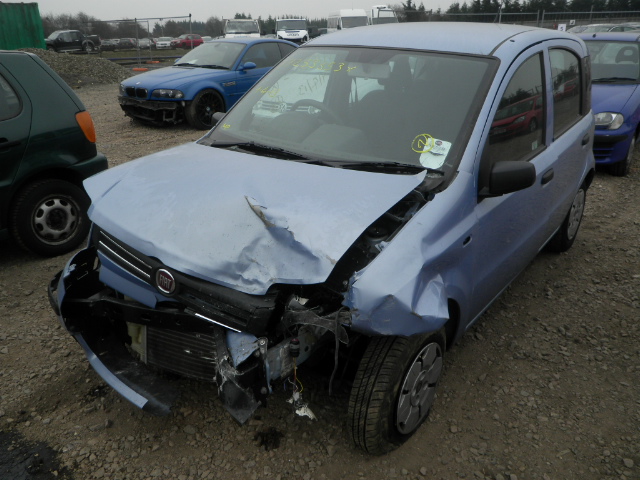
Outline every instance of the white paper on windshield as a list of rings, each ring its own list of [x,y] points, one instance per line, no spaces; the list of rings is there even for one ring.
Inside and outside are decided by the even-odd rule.
[[[422,166],[429,168],[439,169],[443,166],[452,144],[446,141],[432,138],[429,138],[422,150],[419,161]]]

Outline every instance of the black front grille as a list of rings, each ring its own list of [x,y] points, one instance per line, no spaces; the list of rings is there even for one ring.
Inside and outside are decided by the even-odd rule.
[[[217,366],[215,336],[202,333],[179,332],[172,330],[149,328],[147,330],[147,364],[187,377],[210,382],[215,381]]]
[[[265,295],[250,295],[175,271],[156,259],[147,256],[116,239],[95,225],[92,239],[99,253],[103,255],[120,267],[155,288],[155,273],[161,268],[170,270],[175,279],[176,290],[170,297],[204,321],[226,327],[234,330],[247,332],[259,336],[264,335],[275,308],[278,293],[276,289]]]
[[[129,87],[125,87],[125,92],[127,96],[132,97],[143,98],[147,98],[148,92],[148,90],[144,88]]]
[[[614,144],[594,141],[593,150],[594,156],[596,160],[603,160],[612,155]]]

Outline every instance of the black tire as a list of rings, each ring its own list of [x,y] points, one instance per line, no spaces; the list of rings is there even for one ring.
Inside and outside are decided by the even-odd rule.
[[[580,226],[584,211],[586,199],[586,186],[582,185],[575,196],[569,211],[566,216],[560,228],[549,242],[547,246],[550,251],[557,253],[565,252],[571,248],[576,238]]]
[[[613,176],[623,177],[628,175],[630,171],[633,155],[635,148],[636,139],[634,135],[631,141],[627,154],[624,160],[610,165],[609,170],[610,174],[615,175]]]
[[[193,127],[199,129],[211,129],[214,123],[212,117],[215,112],[225,112],[224,102],[219,93],[212,89],[206,89],[199,92],[192,101],[185,107],[185,116],[188,123]]]
[[[90,228],[90,222],[87,215],[87,211],[90,201],[83,189],[69,182],[55,179],[51,179],[34,183],[24,188],[17,196],[11,210],[10,223],[11,232],[19,245],[23,248],[44,256],[55,256],[70,252],[79,246],[86,237]]]
[[[94,51],[94,47],[92,43],[90,42],[86,42],[83,46],[83,48],[84,52],[89,53],[93,52]]]
[[[428,416],[435,398],[435,389],[442,373],[445,347],[445,340],[442,331],[434,334],[416,336],[407,338],[391,336],[373,338],[368,345],[357,370],[349,402],[349,428],[352,441],[355,446],[370,454],[380,455],[395,449],[411,437]]]

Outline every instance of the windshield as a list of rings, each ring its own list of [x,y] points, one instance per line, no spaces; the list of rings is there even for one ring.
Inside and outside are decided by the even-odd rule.
[[[397,164],[453,171],[465,146],[484,98],[497,61],[490,58],[396,50],[357,48],[308,47],[296,50],[278,65],[253,88],[200,143],[227,147],[235,143],[253,143],[286,151],[289,158],[295,155],[316,161]]]
[[[373,11],[372,24],[376,25],[377,24],[398,23],[398,20],[393,10],[378,9],[374,9]]]
[[[592,81],[595,82],[637,82],[640,77],[640,63],[639,44],[636,42],[600,41],[586,41],[587,46],[590,54],[592,67]]]
[[[277,20],[277,30],[306,30],[307,28],[306,20],[302,20],[300,19],[296,20],[290,19],[283,20]]]
[[[232,21],[227,21],[225,28],[225,33],[230,34],[238,34],[243,33],[247,34],[254,33],[260,33],[256,21]]]
[[[170,41],[173,39],[170,37],[160,37],[159,39],[158,37],[158,42],[165,42]]]
[[[238,43],[214,41],[205,43],[190,51],[177,61],[176,65],[209,66],[214,66],[229,69],[234,65],[238,57],[245,47],[246,44]]]
[[[359,17],[341,17],[342,23],[342,28],[351,28],[361,26],[365,26],[368,24],[368,20],[366,16]]]

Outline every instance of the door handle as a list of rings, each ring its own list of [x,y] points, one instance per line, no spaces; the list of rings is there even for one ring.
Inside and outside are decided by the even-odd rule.
[[[0,149],[5,150],[6,150],[15,146],[18,146],[20,143],[20,141],[10,141],[6,138],[0,138]]]
[[[550,169],[542,175],[541,184],[543,185],[549,182],[553,179],[554,175],[554,173],[553,169]]]
[[[583,137],[581,145],[583,146],[588,144],[590,139],[590,136],[591,135],[587,134]]]

